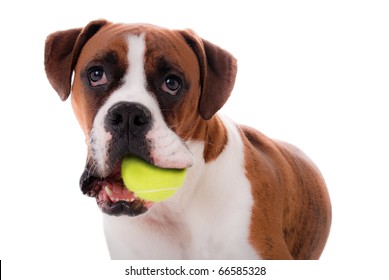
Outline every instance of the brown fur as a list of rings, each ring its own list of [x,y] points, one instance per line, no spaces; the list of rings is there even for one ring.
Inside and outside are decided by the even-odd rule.
[[[86,42],[108,22],[101,20],[99,21],[93,21],[87,25],[84,29],[79,28],[56,32],[47,37],[45,48],[45,69],[49,80],[53,87],[58,93],[62,100],[66,100],[70,93],[72,73],[81,51]]]
[[[253,129],[242,126],[240,129],[244,145],[247,176],[252,185],[252,192],[254,199],[253,215],[251,221],[251,232],[250,241],[264,259],[319,259],[328,236],[331,223],[331,207],[325,183],[318,171],[302,152],[291,145],[274,141]]]
[[[223,106],[230,95],[234,85],[237,71],[237,61],[232,55],[219,47],[207,41],[200,38],[191,30],[180,31],[187,42],[196,54],[199,62],[201,79],[200,84],[202,92],[200,97],[199,112],[202,117],[207,120],[209,119]]]

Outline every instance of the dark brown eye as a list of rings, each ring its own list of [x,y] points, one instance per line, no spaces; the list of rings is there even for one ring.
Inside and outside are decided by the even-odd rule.
[[[161,90],[172,95],[176,95],[179,90],[180,90],[181,86],[181,82],[179,78],[175,76],[171,75],[173,76],[167,76],[169,77],[165,78],[164,82],[161,86]]]
[[[107,84],[107,78],[105,73],[103,69],[101,68],[93,68],[88,71],[88,78],[91,86],[94,87]]]

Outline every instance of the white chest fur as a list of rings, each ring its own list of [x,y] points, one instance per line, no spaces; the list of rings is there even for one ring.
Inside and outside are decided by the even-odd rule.
[[[205,164],[202,155],[204,147],[202,143],[189,142],[189,146],[196,159],[194,166],[188,170],[188,175],[184,186],[170,199],[157,204],[146,214],[136,217],[116,217],[104,215],[104,228],[108,246],[112,259],[255,259],[260,258],[248,242],[250,220],[251,216],[252,199],[250,185],[245,175],[243,159],[243,144],[234,124],[227,120],[223,120],[228,131],[228,144],[218,158],[210,163]]]

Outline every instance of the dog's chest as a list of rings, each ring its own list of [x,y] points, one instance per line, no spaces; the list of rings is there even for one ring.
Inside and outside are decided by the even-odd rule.
[[[258,258],[248,241],[249,218],[243,209],[233,210],[233,202],[223,201],[210,203],[206,198],[200,205],[189,205],[184,211],[176,212],[167,205],[157,207],[147,215],[135,218],[123,217],[116,217],[104,215],[105,234],[112,259],[249,259]]]
[[[250,185],[245,175],[243,160],[243,150],[240,137],[234,128],[230,126],[228,130],[229,141],[224,150],[217,160],[207,164],[198,160],[194,166],[188,171],[188,179],[185,184],[171,200],[157,204],[145,215],[134,217],[115,217],[104,215],[104,223],[106,238],[112,259],[253,259],[261,257],[254,251],[249,242],[251,210],[253,204]],[[189,143],[191,150],[197,159],[201,159],[203,148],[202,143]]]

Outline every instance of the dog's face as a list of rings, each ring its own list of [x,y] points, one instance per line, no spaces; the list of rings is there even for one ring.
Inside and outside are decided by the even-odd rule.
[[[136,215],[146,212],[153,204],[138,198],[124,187],[120,172],[121,162],[125,155],[136,155],[157,166],[164,168],[186,168],[193,165],[194,159],[191,152],[185,143],[189,140],[202,141],[206,130],[207,122],[225,103],[232,89],[236,72],[236,61],[231,55],[210,43],[203,40],[190,31],[173,31],[149,25],[132,25],[114,24],[104,21],[94,21],[82,29],[74,29],[51,34],[46,41],[45,54],[45,68],[49,80],[60,96],[62,100],[66,100],[72,90],[72,105],[76,116],[85,134],[88,148],[87,165],[79,183],[83,193],[96,198],[98,204],[105,213],[113,215]],[[71,81],[73,72],[73,86]]]

